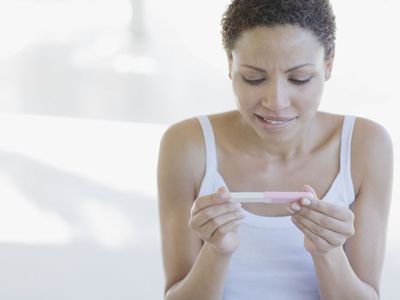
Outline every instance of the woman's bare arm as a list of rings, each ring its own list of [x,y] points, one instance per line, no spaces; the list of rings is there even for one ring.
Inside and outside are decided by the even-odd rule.
[[[386,131],[380,126],[370,121],[363,119],[359,119],[356,123],[353,141],[352,165],[356,170],[356,175],[361,183],[352,208],[355,217],[354,222],[355,234],[347,240],[343,249],[338,249],[329,256],[325,257],[313,257],[320,286],[321,294],[321,299],[378,299],[381,273],[384,261],[386,238],[392,186],[393,158],[392,142]]]
[[[190,229],[188,225],[191,214],[191,210],[195,196],[195,182],[204,175],[205,155],[201,140],[202,136],[198,136],[199,126],[196,120],[191,119],[177,124],[169,128],[164,135],[161,142],[158,164],[158,181],[159,207],[163,258],[166,282],[165,291],[165,299],[171,300],[198,299],[205,300],[210,299],[221,299],[223,290],[223,283],[226,271],[230,261],[230,255],[222,255],[217,252],[207,243],[203,244],[202,240]],[[198,138],[196,143],[196,134]]]

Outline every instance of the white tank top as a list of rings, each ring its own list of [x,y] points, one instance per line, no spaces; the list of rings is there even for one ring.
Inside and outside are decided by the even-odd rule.
[[[225,280],[223,300],[305,300],[320,299],[318,284],[311,256],[304,248],[304,234],[292,223],[290,216],[266,217],[246,212],[238,231],[240,246],[232,256]],[[342,129],[340,151],[340,169],[338,173],[325,196],[321,200],[348,207],[353,203],[355,196],[351,175],[350,161],[352,132],[355,120],[355,116],[345,116]],[[206,157],[206,171],[199,192],[199,196],[205,195],[217,192],[218,187],[223,186],[229,191],[227,186],[218,171],[215,141],[212,127],[207,116],[198,116],[202,128],[205,141]]]

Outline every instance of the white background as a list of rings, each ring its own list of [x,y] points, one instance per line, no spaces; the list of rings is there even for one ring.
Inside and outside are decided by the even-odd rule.
[[[235,108],[220,38],[220,18],[228,1],[139,0],[1,0],[0,8],[0,299],[162,299],[163,273],[161,264],[155,170],[160,137],[167,126],[179,120],[197,115],[218,112]],[[395,171],[393,197],[388,235],[387,252],[382,280],[381,299],[400,299],[397,277],[399,273],[400,222],[395,213],[399,210],[398,159],[400,142],[399,123],[398,54],[400,50],[396,29],[400,25],[397,2],[386,0],[337,0],[333,2],[338,27],[335,65],[331,80],[327,83],[321,110],[370,118],[386,127],[393,138],[395,150]]]

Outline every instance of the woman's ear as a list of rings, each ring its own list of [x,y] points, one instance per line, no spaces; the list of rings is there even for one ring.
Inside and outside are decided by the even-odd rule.
[[[228,74],[229,77],[232,81],[232,74],[231,76],[232,68],[232,60],[229,59],[228,62],[229,71]]]
[[[232,63],[233,61],[232,52],[226,52],[226,55],[228,63],[228,75],[231,80],[232,80]]]
[[[332,48],[329,55],[325,60],[325,80],[328,80],[331,76],[333,65],[335,54],[335,48]]]

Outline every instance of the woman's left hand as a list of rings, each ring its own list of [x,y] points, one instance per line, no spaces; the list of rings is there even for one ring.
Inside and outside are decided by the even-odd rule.
[[[336,205],[328,202],[322,201],[318,199],[315,192],[310,186],[307,185],[302,189],[307,192],[311,192],[315,197],[305,198],[300,201],[289,204],[287,210],[291,213],[293,223],[305,234],[304,243],[305,249],[312,255],[325,255],[333,249],[344,245],[345,241],[355,233],[354,224],[354,214],[349,208]],[[301,209],[296,211],[294,204]],[[308,204],[306,199],[310,200]]]

